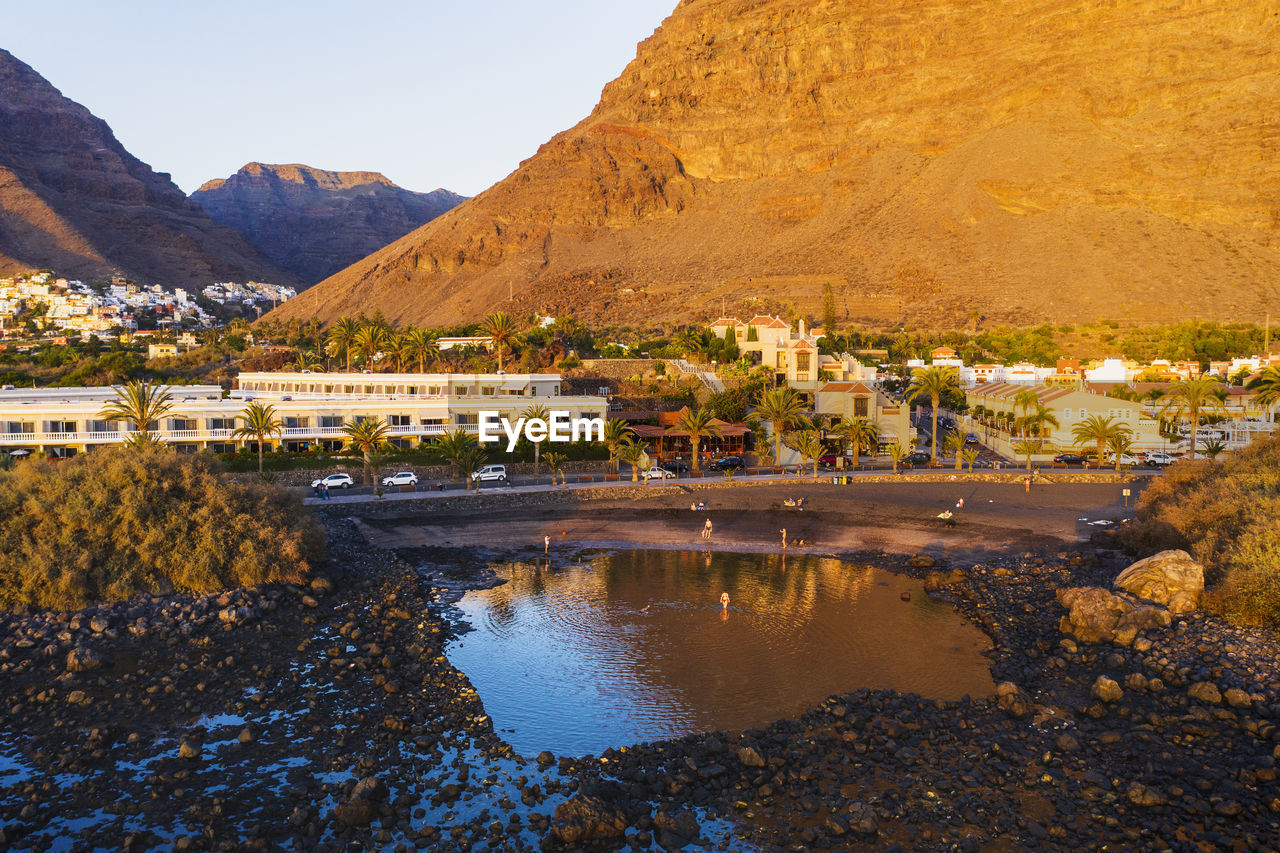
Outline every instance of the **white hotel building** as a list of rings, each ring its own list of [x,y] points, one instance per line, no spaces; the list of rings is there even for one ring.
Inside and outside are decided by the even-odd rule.
[[[244,424],[242,412],[251,400],[271,405],[285,427],[273,443],[291,451],[317,447],[336,451],[346,440],[342,424],[370,419],[387,423],[391,442],[405,449],[454,429],[477,433],[482,410],[513,419],[532,406],[568,412],[570,418],[607,417],[607,399],[597,396],[563,396],[559,374],[390,374],[269,372],[240,374],[237,388],[226,393],[217,385],[169,386],[173,409],[156,427],[157,437],[182,451],[232,452],[253,440],[234,435]],[[80,388],[0,389],[0,451],[25,450],[46,455],[65,456],[125,440],[127,425],[102,419],[102,407],[118,398],[114,386]]]

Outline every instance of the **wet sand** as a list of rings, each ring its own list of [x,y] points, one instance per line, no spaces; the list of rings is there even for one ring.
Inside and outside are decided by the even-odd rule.
[[[699,488],[686,492],[628,499],[577,500],[571,492],[550,503],[479,509],[410,505],[366,518],[365,534],[382,547],[480,547],[542,550],[544,536],[552,536],[552,547],[632,545],[661,548],[690,548],[752,552],[781,550],[781,528],[787,530],[789,552],[825,554],[858,551],[967,557],[989,552],[1041,550],[1086,539],[1099,528],[1088,523],[1102,519],[1118,521],[1129,516],[1119,484],[1059,484],[1034,486],[1028,494],[1021,485],[962,481],[955,483],[862,484],[839,486],[828,483],[790,483],[766,486]],[[955,512],[956,527],[947,529],[937,515],[948,508]],[[785,507],[784,500],[804,497],[804,508]],[[713,532],[708,541],[701,536],[706,519],[712,520]],[[693,501],[704,501],[706,510],[690,510]]]

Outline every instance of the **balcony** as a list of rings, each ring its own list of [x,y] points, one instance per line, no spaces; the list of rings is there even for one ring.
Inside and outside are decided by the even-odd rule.
[[[123,442],[133,431],[115,431],[37,432],[0,432],[0,447],[27,447],[49,445],[99,445]],[[152,430],[151,434],[157,439],[167,442],[193,442],[253,440],[237,433],[236,429],[194,429],[190,430]],[[388,426],[388,435],[395,437],[436,437],[457,429],[471,434],[478,434],[479,424],[411,424]],[[347,437],[341,427],[313,427],[283,428],[272,440],[302,440],[339,439]]]

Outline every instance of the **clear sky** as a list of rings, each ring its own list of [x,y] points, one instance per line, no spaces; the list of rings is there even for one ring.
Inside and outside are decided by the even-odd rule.
[[[79,0],[0,0],[0,45],[28,64],[65,94],[105,120],[129,151],[191,192],[208,179],[226,177],[250,161],[305,164],[326,169],[379,171],[406,188],[425,191],[441,187],[472,196],[511,172],[543,142],[590,114],[603,87],[635,57],[635,47],[672,12],[677,0],[490,0],[390,0],[287,2],[232,0]]]

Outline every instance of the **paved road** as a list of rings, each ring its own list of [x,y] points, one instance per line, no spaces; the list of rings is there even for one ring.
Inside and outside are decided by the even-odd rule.
[[[417,500],[456,497],[468,493],[461,482],[445,481],[439,489],[434,481],[420,483],[414,491],[387,490],[380,500],[387,501]],[[562,485],[551,486],[550,477],[517,477],[510,485],[486,481],[470,494],[496,492],[506,494],[547,492],[567,488]],[[303,499],[307,505],[361,503],[379,500],[370,487],[358,486],[350,489],[330,491],[327,502],[311,495]],[[812,481],[812,474],[791,472],[784,474],[734,474],[734,481],[807,483]],[[575,482],[576,477],[571,475],[567,490],[620,488],[641,485],[626,478],[616,481],[604,481],[600,475],[579,475],[593,477],[591,482]],[[859,470],[839,472],[828,469],[819,469],[819,483],[841,475],[856,478],[882,476],[893,471],[891,466],[867,466]],[[722,474],[709,474],[701,478],[681,477],[653,481],[653,485],[677,485],[692,486],[724,482]],[[953,473],[951,466],[924,468],[904,472],[900,475],[908,480],[915,475],[924,474]],[[1084,470],[1078,467],[1041,469],[1046,473]],[[1022,470],[1011,465],[1000,469],[1002,473],[1016,473]],[[1158,474],[1159,468],[1151,469],[1135,469],[1135,473]]]

